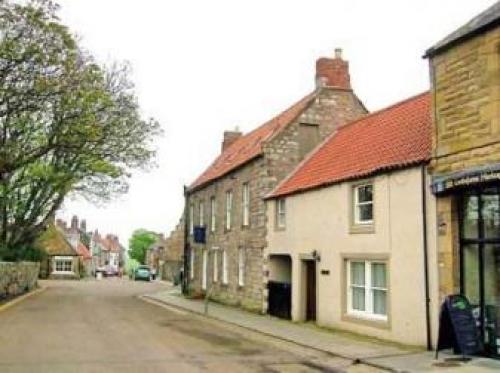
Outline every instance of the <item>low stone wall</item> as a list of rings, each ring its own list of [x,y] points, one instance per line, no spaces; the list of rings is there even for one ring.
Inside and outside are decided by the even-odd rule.
[[[33,289],[36,287],[40,269],[40,264],[37,262],[0,262],[0,299],[18,295]]]

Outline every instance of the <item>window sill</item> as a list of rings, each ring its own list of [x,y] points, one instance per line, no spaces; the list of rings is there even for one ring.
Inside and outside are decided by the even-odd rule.
[[[390,329],[391,327],[388,316],[387,318],[380,317],[372,317],[369,315],[353,313],[348,313],[343,314],[341,318],[343,322],[344,321],[362,325],[373,327],[381,329]]]
[[[371,224],[353,224],[350,226],[349,233],[352,234],[371,234],[375,233],[375,228],[374,223],[369,223]]]

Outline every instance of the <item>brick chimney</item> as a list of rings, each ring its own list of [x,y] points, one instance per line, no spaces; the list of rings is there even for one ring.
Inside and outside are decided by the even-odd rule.
[[[319,58],[316,62],[316,87],[331,87],[345,89],[351,89],[350,81],[349,68],[348,62],[342,59],[342,49],[336,47],[335,51],[334,58]]]
[[[242,136],[242,132],[236,127],[235,130],[231,131],[224,131],[224,135],[222,145],[222,151],[224,151],[225,150],[239,138]]]

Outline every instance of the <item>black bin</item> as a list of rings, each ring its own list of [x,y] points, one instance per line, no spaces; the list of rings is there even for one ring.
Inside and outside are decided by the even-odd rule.
[[[287,283],[272,281],[268,281],[268,312],[270,315],[285,319],[291,319],[291,284]]]

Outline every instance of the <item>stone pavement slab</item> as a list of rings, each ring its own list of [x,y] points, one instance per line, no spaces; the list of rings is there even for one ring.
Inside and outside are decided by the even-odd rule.
[[[306,324],[298,324],[265,315],[254,314],[237,308],[210,302],[208,310],[208,317],[223,321],[304,346],[391,371],[398,372],[427,372],[431,371],[462,372],[500,372],[500,361],[482,358],[475,358],[466,363],[454,361],[455,356],[442,352],[438,361],[434,360],[434,353],[397,345],[348,333],[324,330],[318,327]],[[204,301],[184,298],[178,289],[173,289],[144,296],[148,298],[175,307],[199,314],[204,314]]]
[[[211,302],[209,306],[208,316],[212,318],[227,322],[301,345],[353,360],[363,360],[371,357],[394,356],[416,352],[392,344],[379,341],[375,343],[373,339],[357,338],[346,333],[326,331],[317,327],[311,327],[301,324],[297,324],[266,315],[259,315],[239,309]],[[184,298],[178,290],[170,290],[146,295],[147,298],[159,301],[169,305],[182,308],[198,314],[204,314],[204,301]]]
[[[446,352],[440,352],[438,361],[434,359],[434,352],[430,352],[426,351],[421,353],[409,354],[402,356],[367,358],[367,362],[380,366],[389,367],[394,371],[403,372],[459,372],[464,373],[473,372],[475,373],[500,372],[500,361],[486,358],[474,358],[467,362],[461,362],[457,356]]]

